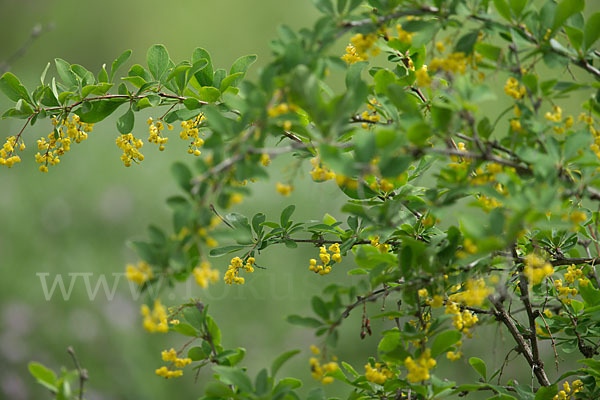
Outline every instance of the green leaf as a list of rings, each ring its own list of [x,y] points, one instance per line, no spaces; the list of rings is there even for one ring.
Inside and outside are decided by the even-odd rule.
[[[506,0],[494,0],[494,5],[499,14],[504,18],[509,21],[512,21],[511,11],[509,6]]]
[[[230,70],[229,75],[232,75],[236,73],[241,72],[245,74],[250,66],[256,61],[257,57],[256,55],[247,55],[239,58],[233,63]]]
[[[485,381],[487,381],[487,375],[485,362],[479,358],[475,357],[472,357],[469,359],[469,363],[478,374],[482,376]]]
[[[134,125],[135,117],[133,112],[130,107],[127,112],[120,117],[117,122],[117,128],[120,133],[125,135],[132,132]]]
[[[584,39],[584,34],[582,30],[569,26],[564,26],[565,31],[568,37],[571,44],[576,50],[580,50]]]
[[[558,389],[557,384],[553,384],[555,385],[543,387],[545,386],[540,387],[536,393],[535,398],[535,400],[552,400],[557,393],[558,393]]]
[[[226,383],[234,385],[238,387],[241,392],[249,393],[253,392],[253,387],[251,381],[247,375],[241,369],[236,367],[220,366],[214,366],[213,369],[220,377],[220,380]]]
[[[117,71],[130,57],[132,53],[132,51],[130,50],[126,50],[114,60],[111,66],[110,78],[110,82],[113,82],[114,78],[115,75]]]
[[[55,61],[55,65],[57,69],[59,76],[65,85],[66,85],[70,88],[78,86],[79,82],[76,75],[70,68],[70,64],[64,60],[56,57]]]
[[[313,3],[317,9],[326,14],[333,15],[334,13],[334,8],[333,4],[331,0],[312,0]]]
[[[322,322],[314,318],[306,317],[302,317],[298,315],[290,315],[286,317],[286,321],[291,324],[296,325],[312,328],[316,328],[322,326],[323,324]]]
[[[434,359],[439,355],[445,352],[462,338],[462,334],[458,331],[454,330],[447,330],[437,335],[435,339],[431,348],[431,355]]]
[[[36,378],[38,382],[52,391],[55,392],[58,390],[56,386],[57,377],[55,373],[40,363],[36,362],[30,362],[28,365],[28,369],[32,376]]]
[[[589,50],[600,37],[600,11],[591,15],[586,21],[584,29],[584,50]]]
[[[220,86],[220,91],[223,92],[228,88],[232,86],[236,87],[242,79],[244,75],[245,74],[241,72],[237,72],[224,78]]]
[[[82,122],[91,123],[96,123],[101,121],[114,112],[119,106],[127,101],[127,99],[109,99],[105,100],[101,100],[92,102],[84,102],[84,105],[74,112],[80,116]]]
[[[311,303],[313,311],[324,320],[328,320],[329,318],[329,310],[327,306],[323,300],[319,297],[317,296],[313,296],[312,299]]]
[[[216,102],[220,98],[221,94],[220,90],[214,87],[208,86],[204,86],[199,89],[198,92],[201,101],[204,101],[210,103]]]
[[[515,16],[519,17],[527,4],[527,0],[510,0],[510,4],[511,8],[512,9]]]
[[[198,336],[198,332],[191,325],[184,323],[179,323],[179,324],[172,326],[171,329],[183,335],[187,336],[194,337]]]
[[[268,373],[266,368],[262,368],[257,375],[255,380],[256,394],[260,396],[266,394],[269,390],[270,389]]]
[[[290,359],[294,356],[300,353],[300,350],[292,350],[284,353],[280,355],[272,362],[271,369],[271,376],[274,378],[281,367]]]
[[[205,322],[203,314],[197,307],[186,307],[183,311],[183,315],[185,320],[192,326],[198,330],[202,331],[204,328],[204,322]]]
[[[187,192],[191,190],[192,186],[191,182],[192,178],[192,173],[188,166],[181,162],[176,162],[171,166],[171,171],[175,179],[181,188]]]
[[[21,99],[28,100],[26,101],[31,102],[29,95],[26,89],[15,75],[9,72],[5,72],[0,79],[0,90],[11,100],[15,102]]]
[[[210,55],[205,49],[201,48],[196,48],[192,55],[192,64],[194,64],[198,61],[204,59],[207,61],[207,65],[201,70],[194,74],[194,76],[199,84],[202,86],[213,86],[213,67]]]
[[[189,349],[187,355],[193,361],[200,361],[205,359],[209,356],[204,352],[200,346],[196,346]]]
[[[236,245],[229,245],[231,246],[226,246],[215,248],[210,250],[209,255],[213,257],[215,257],[219,256],[238,251],[244,248],[246,246]]]
[[[567,19],[573,15],[582,11],[583,11],[585,4],[585,0],[563,0],[557,5],[554,17],[554,21],[552,31],[555,31],[562,26]]]
[[[295,205],[289,205],[289,206],[285,208],[282,212],[280,216],[280,219],[281,227],[285,228],[288,224],[289,220],[295,209]]]
[[[147,51],[147,62],[148,68],[155,80],[161,80],[169,67],[169,56],[165,46],[161,45],[154,45]]]
[[[207,315],[206,318],[206,323],[208,332],[215,346],[217,346],[221,344],[221,332],[219,327],[218,326],[214,321],[211,316]]]

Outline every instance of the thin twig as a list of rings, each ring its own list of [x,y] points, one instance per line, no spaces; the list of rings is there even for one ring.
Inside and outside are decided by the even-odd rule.
[[[73,348],[70,345],[67,349],[67,353],[68,352],[72,358],[79,375],[79,400],[83,400],[84,386],[85,382],[89,379],[87,369],[82,368],[80,364]]]

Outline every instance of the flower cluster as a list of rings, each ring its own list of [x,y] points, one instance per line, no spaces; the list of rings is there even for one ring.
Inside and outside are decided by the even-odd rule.
[[[487,297],[492,293],[492,289],[486,286],[486,284],[482,277],[478,279],[470,279],[466,282],[464,290],[460,292],[450,295],[449,298],[450,301],[455,302],[469,306],[481,306]]]
[[[202,261],[199,266],[195,267],[193,270],[193,274],[195,278],[197,283],[200,287],[204,288],[208,287],[209,280],[213,284],[218,281],[219,275],[219,271],[211,268],[211,264],[206,261]]]
[[[447,359],[451,361],[455,361],[459,360],[462,356],[462,352],[458,351],[448,351],[446,354]]]
[[[327,373],[334,372],[339,368],[338,363],[334,361],[331,361],[322,365],[316,357],[311,357],[309,360],[311,372],[311,376],[315,379],[319,381],[324,384],[329,384],[334,382],[334,378],[330,376],[325,376]]]
[[[519,84],[519,82],[513,77],[509,77],[504,87],[504,90],[507,95],[517,100],[523,98],[527,92],[525,86]]]
[[[182,131],[180,133],[180,138],[184,140],[190,140],[189,148],[188,149],[188,153],[197,156],[199,156],[202,152],[198,149],[204,145],[204,140],[198,136],[200,133],[199,128],[206,119],[203,113],[194,118],[186,121],[181,122]]]
[[[172,363],[173,366],[177,368],[182,368],[191,363],[193,361],[189,358],[178,358],[175,349],[171,348],[169,351],[165,350],[161,353],[163,361]],[[155,373],[160,376],[168,379],[169,378],[178,377],[183,375],[183,371],[180,369],[170,369],[166,366],[162,366],[161,368],[155,370]]]
[[[472,334],[468,330],[478,322],[478,317],[472,312],[466,309],[461,312],[460,308],[458,304],[454,302],[448,301],[446,304],[445,314],[453,315],[453,326],[459,331],[465,334],[470,338]]]
[[[583,275],[583,271],[574,265],[567,266],[567,271],[564,275],[564,282],[558,278],[554,282],[554,286],[556,290],[561,301],[562,301],[566,304],[570,304],[571,300],[567,297],[574,296],[578,294],[578,290],[573,287],[568,287],[574,284],[576,279],[578,280],[579,286],[586,286],[589,284],[589,280]]]
[[[310,174],[313,180],[319,182],[330,180],[336,178],[336,174],[326,167],[327,166],[322,165],[318,157],[313,157],[310,161],[313,168],[310,172]]]
[[[346,48],[346,53],[340,58],[348,64],[352,64],[359,61],[363,61],[369,58],[369,51],[373,57],[377,56],[380,52],[379,48],[373,46],[377,40],[377,35],[372,33],[365,35],[358,33],[351,38],[351,43]]]
[[[141,285],[154,277],[153,272],[149,264],[144,261],[139,261],[137,266],[131,264],[127,264],[126,269],[126,278],[131,281]]]
[[[126,167],[130,167],[133,162],[139,163],[139,162],[143,161],[144,157],[139,150],[143,147],[143,143],[141,139],[136,139],[131,132],[128,134],[120,135],[116,140],[116,144],[123,152],[121,159]]]
[[[375,123],[379,121],[381,117],[377,113],[377,109],[374,107],[380,105],[376,99],[370,99],[367,105],[368,110],[364,111],[361,115],[362,120],[367,121],[362,123],[362,127],[366,129],[369,127],[369,123]]]
[[[0,150],[0,165],[6,165],[9,169],[15,164],[21,161],[20,157],[14,154],[15,149],[17,146],[17,139],[14,135],[7,138],[6,142]],[[23,141],[19,146],[19,148],[21,151],[25,149],[25,145]]]
[[[162,151],[166,148],[164,145],[168,142],[168,138],[163,136],[161,133],[164,128],[164,123],[160,120],[153,122],[153,118],[148,118],[147,123],[149,126],[149,133],[148,142],[155,144],[159,146],[159,150]],[[167,124],[168,130],[172,130],[174,126]]]
[[[575,394],[583,390],[583,382],[578,379],[572,382],[572,388],[566,380],[563,385],[563,390],[559,391],[558,394],[553,397],[553,400],[567,400],[579,398]]]
[[[379,242],[379,235],[375,237],[370,239],[370,245],[378,249],[380,253],[388,253],[391,247],[389,244]]]
[[[449,54],[444,58],[433,58],[429,66],[429,70],[432,72],[437,72],[435,71],[441,70],[447,73],[454,74],[463,74],[466,72],[468,63],[468,58],[466,57],[464,52],[455,52]]]
[[[38,168],[42,172],[48,172],[48,165],[54,166],[60,162],[60,157],[70,150],[70,146],[73,142],[80,143],[88,138],[88,133],[92,131],[94,125],[81,122],[78,115],[72,115],[70,119],[64,118],[60,123],[56,118],[52,118],[52,123],[55,128],[46,138],[42,137],[37,141],[38,149],[41,151],[35,154],[35,159],[38,164],[43,164]],[[43,150],[44,154],[41,153]]]
[[[210,231],[212,231],[221,223],[221,219],[217,216],[213,216],[210,220],[210,224],[206,227],[200,227],[197,232],[198,236],[205,241],[206,246],[211,247],[215,247],[219,244],[216,240],[208,235]]]
[[[396,30],[398,35],[397,37],[399,41],[410,45],[415,34],[414,32],[408,32],[403,29],[401,24],[397,24],[396,26]]]
[[[319,274],[324,275],[330,273],[333,264],[341,262],[340,248],[338,243],[333,243],[328,249],[324,246],[321,247],[319,256],[322,264],[318,264],[316,259],[310,259],[309,264],[309,270]],[[333,254],[329,254],[330,251]]]
[[[292,112],[296,112],[300,109],[297,105],[290,103],[286,103],[284,102],[270,108],[268,111],[268,116],[272,118],[273,118]]]
[[[389,369],[378,362],[374,364],[374,368],[369,362],[365,366],[365,376],[367,381],[382,385],[386,380],[394,377],[394,373]]]
[[[426,349],[420,356],[418,360],[413,360],[411,357],[407,357],[404,361],[405,366],[408,370],[407,378],[411,383],[416,383],[430,379],[429,371],[436,366],[436,362],[431,356],[430,349]]]
[[[573,126],[574,122],[574,118],[571,116],[569,116],[563,120],[562,115],[562,110],[560,106],[554,105],[551,112],[545,112],[544,118],[552,122],[557,123],[564,124],[564,126],[559,125],[552,128],[556,133],[561,134],[565,132],[565,130],[569,129]]]
[[[289,196],[294,189],[294,187],[293,186],[289,184],[285,184],[278,182],[276,184],[276,191],[280,194],[284,196]]]
[[[253,272],[254,270],[253,266],[256,260],[252,257],[249,257],[244,265],[243,260],[239,257],[234,257],[230,262],[230,264],[224,278],[225,282],[230,285],[234,283],[239,284],[244,284],[245,280],[243,277],[239,277],[239,270],[243,269],[247,272]]]
[[[523,270],[523,274],[527,278],[531,285],[536,285],[542,282],[546,277],[551,276],[554,272],[552,265],[544,259],[534,253],[530,253],[525,258],[525,266]]]
[[[152,311],[145,303],[141,307],[141,313],[144,318],[143,323],[144,329],[151,333],[155,332],[166,333],[169,329],[167,319],[167,311],[165,306],[161,304],[160,299],[155,299]]]
[[[418,86],[424,87],[428,87],[431,85],[432,79],[428,72],[428,68],[427,65],[423,65],[420,69],[415,71],[416,81]]]

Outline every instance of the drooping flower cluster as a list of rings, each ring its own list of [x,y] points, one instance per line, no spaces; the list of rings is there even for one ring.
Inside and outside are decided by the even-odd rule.
[[[369,100],[369,104],[366,105],[368,109],[361,114],[361,119],[368,122],[362,122],[362,127],[366,129],[369,127],[370,123],[375,123],[380,121],[380,116],[377,112],[376,106],[380,106],[380,105],[375,98]]]
[[[172,348],[169,350],[164,350],[161,354],[163,361],[171,363],[173,367],[178,368],[182,368],[188,365],[192,362],[191,358],[178,358],[176,350]],[[179,377],[183,375],[183,371],[180,369],[171,369],[166,366],[162,366],[161,368],[154,370],[157,375],[168,379],[169,378]]]
[[[203,113],[192,119],[185,121],[181,122],[182,131],[180,133],[180,138],[184,140],[190,140],[189,148],[188,149],[188,153],[197,156],[201,155],[200,147],[204,146],[204,140],[199,137],[200,133],[199,129],[202,124],[206,119]]]
[[[0,165],[6,165],[9,169],[15,164],[21,161],[20,157],[14,153],[17,146],[17,139],[14,135],[7,138],[6,142],[0,150]],[[19,146],[19,148],[21,151],[25,149],[25,145],[23,141]]]
[[[396,30],[398,35],[397,37],[399,41],[407,44],[411,44],[412,40],[416,33],[412,32],[408,32],[403,29],[401,24],[397,24],[396,26]]]
[[[374,57],[378,55],[381,49],[373,46],[377,40],[377,35],[373,33],[365,35],[359,33],[353,36],[350,41],[351,43],[346,48],[346,53],[341,58],[348,64],[352,64],[359,61],[363,61],[369,59],[369,54]]]
[[[333,264],[341,262],[340,248],[338,243],[334,243],[328,249],[324,246],[321,247],[319,256],[322,264],[318,264],[317,259],[310,259],[309,264],[309,270],[321,275],[330,274]],[[332,254],[328,253],[331,252]]]
[[[131,264],[127,264],[126,269],[126,278],[131,281],[137,283],[135,284],[141,285],[154,277],[153,272],[149,264],[144,261],[139,261],[137,266]]]
[[[196,280],[196,282],[200,287],[204,288],[208,287],[209,282],[213,283],[213,284],[217,282],[219,278],[219,271],[211,268],[211,264],[206,261],[202,261],[199,266],[195,267],[193,270],[193,274]]]
[[[464,52],[455,52],[449,54],[444,58],[433,58],[430,63],[428,69],[432,72],[436,72],[439,70],[452,74],[463,74],[467,71],[468,59]]]
[[[315,379],[319,381],[323,384],[329,384],[334,382],[334,378],[330,376],[324,376],[330,372],[334,372],[340,368],[337,362],[333,361],[323,364],[320,363],[319,359],[315,357],[311,357],[309,361],[311,372],[311,376]],[[313,354],[317,355],[321,354],[320,353],[319,349],[315,346],[311,345],[311,350]]]
[[[365,376],[367,381],[382,385],[386,380],[394,377],[394,373],[389,369],[381,363],[378,362],[374,364],[374,368],[369,362],[365,366]]]
[[[253,264],[254,266],[255,260],[253,257],[249,257],[244,265],[243,260],[239,257],[234,257],[231,261],[227,271],[226,271],[224,279],[227,284],[244,284],[245,278],[239,276],[239,270],[242,269],[249,273],[254,271]]]
[[[310,174],[313,180],[319,182],[330,180],[336,178],[336,174],[326,167],[327,166],[322,165],[318,157],[313,157],[310,161],[313,168],[310,172]]]
[[[70,119],[64,118],[59,122],[56,118],[52,118],[52,123],[55,128],[46,138],[42,137],[37,141],[39,152],[35,154],[35,159],[38,164],[43,164],[38,168],[42,172],[48,172],[48,165],[53,166],[60,162],[60,157],[70,150],[70,146],[73,142],[80,143],[88,138],[88,133],[93,130],[93,124],[82,123],[78,115],[72,115]]]
[[[460,331],[469,337],[473,334],[468,330],[478,322],[478,317],[472,312],[466,309],[461,312],[459,304],[454,302],[448,301],[446,304],[445,314],[453,315],[453,325],[456,330]]]
[[[486,284],[482,277],[478,279],[471,279],[467,280],[464,290],[460,292],[450,295],[449,298],[450,301],[455,302],[469,306],[481,306],[487,297],[492,293],[492,289],[486,286]]]
[[[509,77],[504,87],[504,90],[507,95],[517,100],[521,99],[526,95],[527,91],[525,86],[519,84],[519,82],[513,77]]]
[[[280,194],[284,196],[289,196],[294,189],[294,187],[293,186],[289,184],[285,184],[278,182],[276,184],[276,191]]]
[[[534,253],[530,253],[525,258],[525,266],[523,270],[523,274],[528,280],[531,285],[536,285],[540,283],[547,277],[551,276],[555,272],[551,264],[541,257]]]
[[[430,379],[429,371],[436,366],[436,362],[431,356],[430,349],[426,349],[420,356],[416,361],[410,357],[406,357],[404,361],[405,366],[408,370],[407,378],[411,383],[416,383]]]
[[[380,253],[388,253],[391,247],[389,244],[379,242],[379,235],[375,237],[370,239],[370,245],[378,249]]]
[[[155,299],[152,311],[145,303],[141,307],[141,313],[144,318],[143,323],[144,329],[151,333],[156,332],[165,333],[169,330],[167,318],[167,310],[165,306],[161,304],[160,299]]]
[[[132,133],[121,135],[116,138],[116,144],[123,152],[121,159],[126,167],[130,167],[132,164],[132,162],[138,163],[143,161],[144,157],[139,150],[143,147],[143,143],[141,139],[136,139]]]
[[[163,136],[161,132],[164,130],[164,123],[160,120],[153,122],[153,118],[148,118],[147,122],[149,126],[149,133],[148,142],[155,144],[159,146],[159,150],[162,151],[166,148],[164,145],[168,142],[168,138]],[[168,130],[172,130],[174,126],[167,124]]]

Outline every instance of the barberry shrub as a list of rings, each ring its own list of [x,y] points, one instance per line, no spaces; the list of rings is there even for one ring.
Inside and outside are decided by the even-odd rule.
[[[22,161],[19,154],[28,145],[27,126],[48,121],[51,133],[37,140],[36,161],[41,172],[61,169],[57,165],[78,142],[88,139],[95,125],[114,113],[118,114],[116,143],[125,167],[143,167],[144,128],[134,127],[138,111],[149,108],[155,116],[140,124],[148,128],[147,142],[163,150],[170,140],[185,140],[189,152],[171,168],[181,192],[166,200],[174,215],[171,229],[150,228],[147,241],[133,242],[141,261],[126,267],[126,276],[143,290],[193,279],[203,288],[222,279],[229,285],[242,285],[249,274],[268,274],[260,255],[274,246],[286,246],[291,253],[300,244],[314,244],[314,258],[306,260],[306,273],[322,280],[344,260],[352,285],[332,284],[311,299],[314,316],[290,315],[287,322],[314,329],[316,338],[308,364],[314,379],[309,399],[325,399],[321,385],[341,381],[348,390],[335,396],[353,399],[439,399],[466,396],[499,399],[600,399],[600,280],[594,264],[600,259],[599,204],[600,132],[595,128],[600,110],[598,51],[593,47],[600,36],[600,13],[593,13],[594,1],[460,0],[312,0],[322,15],[311,29],[295,31],[283,26],[272,44],[273,60],[259,71],[256,82],[244,78],[256,56],[242,56],[228,70],[215,67],[207,50],[196,48],[188,61],[172,62],[164,45],[149,48],[146,66],[134,64],[123,78],[117,73],[132,53],[128,50],[96,74],[61,59],[55,61],[57,77],[48,78],[49,64],[33,92],[26,89],[15,75],[6,72],[0,80],[0,90],[16,104],[2,116],[24,120],[23,129],[7,139],[0,153],[0,164],[10,168]],[[148,291],[147,302],[140,307],[146,331],[187,336],[179,349],[164,350],[158,377],[187,379],[202,367],[214,370],[214,379],[204,386],[204,399],[297,399],[301,380],[291,377],[276,379],[279,368],[298,351],[285,352],[268,368],[252,372],[243,367],[244,349],[223,347],[217,321],[200,298],[166,308],[158,291]],[[345,195],[342,221],[326,215],[317,222],[294,219],[294,205],[284,208],[278,221],[268,221],[260,209],[252,216],[223,212],[252,194],[252,182],[267,178],[272,158],[293,154],[294,168],[309,171],[316,193],[334,185]],[[343,362],[344,349],[336,349],[340,327],[351,313],[362,313],[360,336],[380,336],[377,351],[360,366]],[[514,346],[501,365],[492,365],[486,354],[469,354],[463,342],[487,339],[472,336],[481,324],[496,325]],[[69,383],[84,371],[55,373],[34,362],[30,372],[59,399],[83,397],[83,387],[71,391]],[[464,358],[480,376],[479,380],[455,382],[436,374],[436,366]],[[511,355],[522,360],[530,371],[519,379],[503,379],[503,370]],[[209,260],[231,254],[229,269],[221,274]],[[287,197],[294,189],[292,179],[275,185],[280,194]],[[330,79],[342,76],[346,89],[331,90]],[[386,330],[373,331],[370,320],[384,319]],[[578,353],[577,364],[563,361],[564,353]],[[335,44],[349,40],[344,54],[335,54]],[[365,304],[375,302],[384,310],[369,314]],[[569,104],[578,92],[588,96],[582,104]],[[563,113],[563,108],[581,108],[575,115]]]

